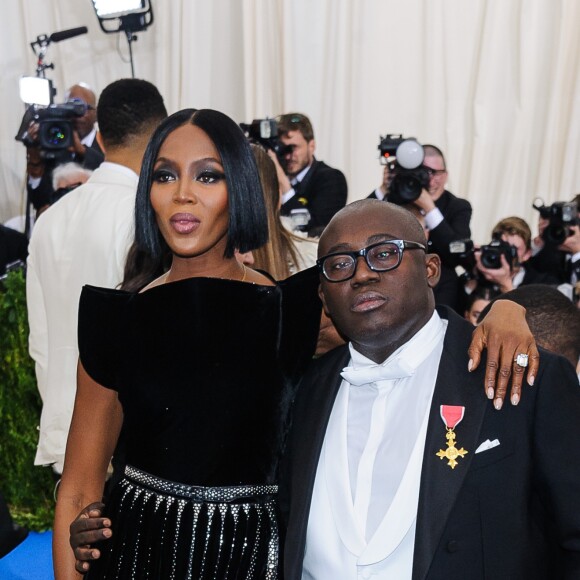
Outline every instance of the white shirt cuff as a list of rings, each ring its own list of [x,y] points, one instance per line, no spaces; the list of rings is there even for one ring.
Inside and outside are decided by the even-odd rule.
[[[444,219],[444,217],[439,208],[435,208],[428,212],[425,216],[425,222],[428,229],[431,230],[435,229]]]
[[[374,193],[377,199],[382,200],[384,200],[386,196],[379,187],[379,188],[376,189]]]

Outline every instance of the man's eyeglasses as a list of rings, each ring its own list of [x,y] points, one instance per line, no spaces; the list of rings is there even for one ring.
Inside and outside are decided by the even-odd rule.
[[[86,111],[95,110],[97,108],[87,103],[82,99],[77,97],[73,97],[75,98],[69,98],[66,102],[75,105],[82,105],[84,106]]]
[[[434,177],[445,174],[446,172],[447,174],[446,169],[433,169],[428,167],[424,167],[425,170],[429,177],[429,178]]]
[[[402,261],[404,250],[418,249],[426,251],[426,247],[422,244],[415,242],[403,240],[389,240],[375,243],[357,251],[332,253],[318,259],[316,263],[320,271],[329,282],[342,282],[350,279],[355,275],[359,257],[363,257],[371,270],[378,272],[386,272],[397,268]]]

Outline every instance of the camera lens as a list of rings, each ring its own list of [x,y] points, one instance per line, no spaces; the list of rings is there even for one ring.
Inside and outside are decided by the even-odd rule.
[[[481,258],[481,262],[484,267],[490,269],[501,269],[501,252],[491,248],[487,248],[482,251]]]
[[[54,150],[58,150],[65,149],[71,145],[72,141],[72,128],[70,122],[58,120],[47,120],[40,123],[40,144],[43,149]]]
[[[544,231],[543,237],[546,242],[553,245],[561,245],[570,234],[568,228],[560,225],[549,225]]]
[[[389,186],[389,192],[388,201],[400,205],[411,203],[418,199],[423,189],[429,188],[429,178],[424,168],[420,167],[410,170],[402,168],[397,164],[393,172],[394,174]]]
[[[62,144],[66,139],[66,135],[60,126],[55,125],[48,128],[46,135],[47,138],[47,142],[54,146],[58,146]]]

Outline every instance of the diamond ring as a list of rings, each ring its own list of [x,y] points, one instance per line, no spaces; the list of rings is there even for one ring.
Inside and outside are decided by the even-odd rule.
[[[517,354],[516,358],[514,360],[515,364],[519,366],[524,368],[528,366],[528,355],[524,353],[519,353],[521,354]]]

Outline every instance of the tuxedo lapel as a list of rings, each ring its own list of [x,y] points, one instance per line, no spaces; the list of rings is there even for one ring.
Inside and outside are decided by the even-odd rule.
[[[309,186],[312,179],[317,170],[319,163],[315,158],[310,168],[307,172],[302,181],[298,183],[293,186],[296,193],[296,197],[303,197],[308,199],[310,192]]]
[[[484,415],[489,403],[483,392],[485,366],[483,361],[474,373],[467,372],[467,349],[471,336],[471,328],[451,312],[446,335],[429,417],[423,462],[416,531],[412,580],[423,580],[427,574],[447,521],[469,468],[477,446]],[[464,418],[455,430],[458,448],[464,447],[468,452],[463,458],[458,458],[458,465],[452,470],[445,458],[441,459],[435,455],[441,449],[446,449],[445,426],[440,415],[440,405],[460,405],[465,407]]]
[[[299,394],[294,407],[294,418],[292,426],[292,435],[288,452],[288,460],[291,464],[291,484],[292,506],[288,527],[285,558],[291,562],[295,561],[299,563],[301,568],[311,501],[318,464],[330,416],[342,379],[340,373],[347,364],[350,356],[348,347],[344,346],[333,351],[316,363],[317,369],[301,384]]]

